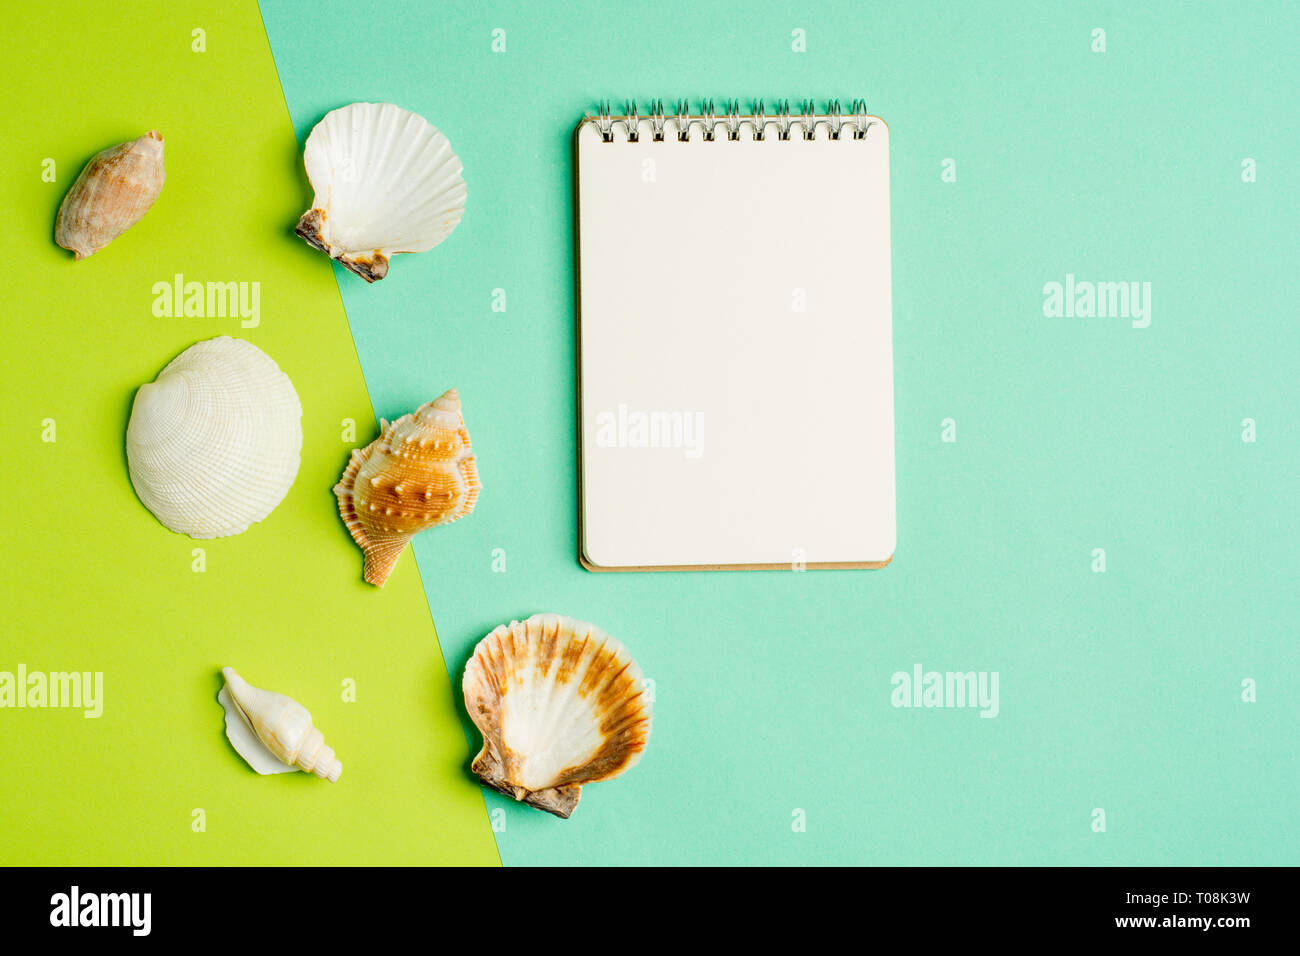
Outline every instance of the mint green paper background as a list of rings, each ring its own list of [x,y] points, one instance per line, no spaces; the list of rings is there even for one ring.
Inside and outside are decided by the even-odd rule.
[[[454,385],[460,388],[485,487],[473,517],[416,540],[422,578],[454,681],[477,640],[496,624],[547,609],[594,621],[627,642],[656,686],[655,731],[644,761],[620,781],[591,786],[567,823],[488,795],[504,863],[1280,864],[1296,862],[1296,620],[1297,335],[1296,331],[1298,35],[1294,5],[1085,4],[747,3],[385,5],[359,16],[354,3],[263,2],[261,9],[299,140],[327,110],[354,100],[391,100],[427,116],[448,135],[463,161],[470,194],[465,221],[442,248],[395,260],[389,278],[372,287],[335,268],[376,413],[392,418]],[[899,547],[893,566],[878,572],[593,575],[578,567],[570,132],[598,100],[682,96],[866,99],[891,124]],[[1001,714],[892,708],[890,676],[919,662],[928,669],[999,671]],[[1070,272],[1084,279],[1152,282],[1152,324],[1042,317],[1043,285]],[[1240,181],[1244,157],[1258,161],[1258,182]],[[506,29],[507,53],[491,53],[491,30]],[[940,442],[941,421],[956,419],[958,442]],[[1092,28],[1107,30],[1107,52],[1090,51]],[[1107,573],[1090,571],[1095,547],[1107,549]],[[1244,678],[1258,682],[1258,703],[1241,702]],[[792,29],[806,30],[807,53],[791,52]],[[944,158],[957,160],[958,182],[940,180]],[[1257,420],[1258,442],[1241,441],[1245,417]],[[1092,832],[1092,808],[1105,808],[1107,832]],[[508,312],[491,311],[495,288],[506,289]],[[654,265],[647,262],[640,289],[655,294]],[[816,475],[817,449],[804,449],[803,471]]]

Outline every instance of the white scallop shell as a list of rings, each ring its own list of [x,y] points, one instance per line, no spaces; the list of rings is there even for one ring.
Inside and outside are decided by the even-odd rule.
[[[312,209],[303,215],[296,229],[299,235],[371,283],[387,274],[389,258],[395,254],[427,251],[442,242],[462,219],[467,192],[460,161],[444,135],[420,116],[390,104],[356,103],[330,112],[313,128],[304,150],[305,169],[315,192]]]
[[[299,469],[302,442],[301,405],[290,380],[269,356],[247,341],[224,336],[196,343],[167,365],[153,383],[142,386],[135,397],[125,439],[131,481],[141,501],[168,528],[200,539],[237,535],[268,516],[286,495]]]

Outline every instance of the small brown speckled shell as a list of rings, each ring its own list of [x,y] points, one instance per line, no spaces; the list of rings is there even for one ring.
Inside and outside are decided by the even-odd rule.
[[[340,481],[334,488],[341,515],[352,536],[364,553],[364,580],[382,588],[411,537],[426,529],[454,521],[472,512],[481,487],[469,436],[464,424],[457,390],[451,388],[444,395],[390,424],[381,421],[382,435],[364,449],[354,450]]]
[[[154,204],[164,186],[163,137],[158,131],[150,131],[138,139],[104,150],[91,159],[67,193],[60,208],[56,222],[55,239],[58,245],[75,253],[75,260],[84,259],[105,247],[142,218]]]
[[[641,670],[622,644],[593,625],[554,614],[539,614],[498,627],[480,642],[464,673],[463,690],[468,713],[483,735],[484,745],[471,767],[485,785],[525,803],[567,819],[578,803],[583,784],[616,777],[639,761],[651,731],[651,705]]]

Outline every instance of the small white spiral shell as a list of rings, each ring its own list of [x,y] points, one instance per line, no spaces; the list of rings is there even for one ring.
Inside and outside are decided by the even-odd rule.
[[[225,667],[222,672],[227,681],[225,689],[239,713],[260,742],[279,762],[333,782],[339,780],[343,766],[332,748],[325,744],[322,733],[314,727],[311,715],[305,707],[285,695],[253,687],[231,667]],[[254,769],[262,773],[280,772],[279,768],[266,766],[264,754],[252,752],[246,735],[240,735],[227,719],[227,735],[235,747]]]

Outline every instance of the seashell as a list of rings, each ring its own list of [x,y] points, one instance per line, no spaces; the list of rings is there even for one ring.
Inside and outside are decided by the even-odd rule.
[[[310,133],[303,153],[306,172],[315,192],[312,208],[299,219],[295,232],[370,283],[385,277],[392,255],[427,251],[443,241],[462,219],[467,191],[460,162],[445,136],[422,117],[391,104],[357,103],[329,112]]]
[[[578,804],[583,784],[614,778],[638,762],[651,732],[651,703],[643,687],[643,673],[622,644],[592,625],[554,614],[537,614],[525,621],[499,626],[479,643],[463,674],[463,690],[468,713],[483,735],[484,745],[471,767],[484,784],[516,799],[566,819]]]
[[[287,696],[250,686],[232,667],[224,667],[222,672],[227,681],[218,697],[226,711],[226,734],[232,745],[257,773],[269,774],[301,770],[335,783],[342,773],[342,764],[335,756],[334,750],[325,744],[322,733],[313,726],[311,714],[303,706]]]
[[[163,137],[158,131],[150,131],[138,139],[103,150],[89,161],[65,196],[56,220],[55,239],[58,245],[75,253],[74,260],[81,260],[102,249],[142,218],[154,204],[164,185]]]
[[[469,514],[474,508],[481,486],[457,391],[452,390],[391,423],[381,420],[381,435],[364,449],[354,450],[339,483],[332,489],[338,498],[339,511],[352,536],[365,554],[363,578],[369,583],[382,588],[411,537],[425,529],[449,523]]]
[[[194,344],[165,367],[154,382],[140,387],[135,397],[126,436],[126,450],[132,484],[142,503],[169,529],[198,538],[214,538],[238,534],[267,517],[284,498],[297,475],[302,444],[301,407],[292,383],[269,356],[247,341],[224,336]]]

